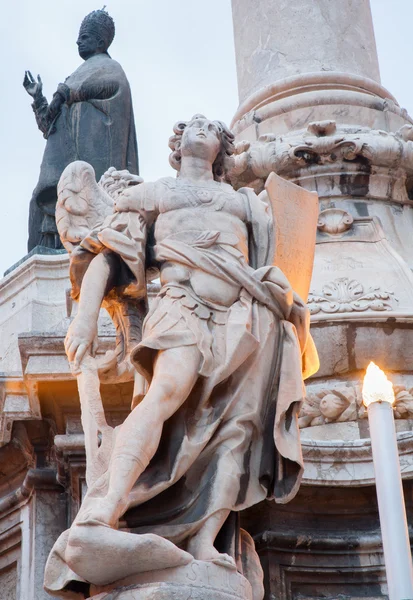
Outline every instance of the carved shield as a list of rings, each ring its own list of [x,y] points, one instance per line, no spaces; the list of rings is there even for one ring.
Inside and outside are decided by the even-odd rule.
[[[311,281],[314,258],[318,216],[319,212],[318,201],[318,194],[304,189],[280,177],[272,172],[267,179],[265,187],[271,205],[275,227],[275,239],[274,254],[272,263],[282,270],[290,282],[293,288],[303,300],[307,301]]]

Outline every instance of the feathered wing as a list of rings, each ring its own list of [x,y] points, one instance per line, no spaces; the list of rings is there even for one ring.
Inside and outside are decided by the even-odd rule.
[[[78,244],[95,228],[100,225],[107,216],[113,213],[114,200],[103,187],[96,182],[95,171],[91,165],[83,161],[76,161],[69,164],[63,172],[58,184],[58,198],[56,206],[56,224],[62,243],[70,254]]]
[[[108,216],[114,214],[114,201],[125,188],[141,183],[144,179],[125,170],[118,171],[113,167],[108,169],[97,184],[93,167],[84,161],[75,161],[68,165],[63,172],[58,185],[58,199],[56,207],[56,223],[63,245],[72,256],[72,263],[84,259],[78,254],[72,254],[74,249],[96,232]],[[98,360],[99,375],[102,381],[111,381],[130,380],[134,371],[129,360],[130,349],[140,341],[142,322],[146,312],[146,300],[135,298],[130,294],[114,290],[104,299],[103,306],[107,309],[116,329],[116,349]],[[72,294],[75,299],[78,297],[81,281],[74,282],[78,291],[72,290]],[[84,269],[74,267],[73,273],[84,272]],[[113,235],[121,235],[117,230]],[[106,231],[107,238],[111,231]]]

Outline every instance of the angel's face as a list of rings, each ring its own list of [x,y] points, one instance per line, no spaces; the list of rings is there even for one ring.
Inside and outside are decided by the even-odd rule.
[[[188,123],[183,132],[181,144],[181,151],[182,157],[189,156],[201,158],[209,161],[212,165],[217,157],[221,147],[220,133],[215,123],[203,117],[199,117]]]

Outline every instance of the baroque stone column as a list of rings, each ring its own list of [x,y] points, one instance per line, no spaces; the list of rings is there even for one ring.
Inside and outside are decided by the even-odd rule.
[[[306,467],[302,490],[288,510],[301,516],[290,521],[287,544],[280,522],[280,508],[269,502],[245,515],[245,524],[256,539],[266,571],[266,598],[310,598],[328,594],[353,599],[368,585],[371,597],[379,598],[386,594],[384,566],[380,548],[380,532],[376,505],[369,433],[361,396],[362,373],[371,359],[390,372],[396,387],[396,415],[403,476],[410,479],[413,474],[413,275],[413,120],[381,84],[369,0],[232,0],[240,102],[232,124],[237,140],[237,155],[232,184],[262,190],[271,171],[319,195],[320,210],[313,278],[308,302],[312,316],[312,331],[322,363],[318,374],[307,382],[307,398],[299,416]],[[326,515],[328,530],[324,536],[321,513]],[[306,522],[304,542],[302,525],[294,527],[302,519]]]
[[[369,0],[343,0],[337,3],[326,0],[232,0],[240,104],[233,121],[234,130],[240,138],[252,141],[264,133],[284,133],[304,126],[309,121],[333,119],[342,124],[353,123],[379,129],[393,130],[405,124],[405,115],[392,95],[380,85],[380,77]]]
[[[381,83],[369,0],[343,0],[339,2],[328,0],[269,0],[257,2],[256,0],[232,0],[240,104],[264,88],[273,88],[276,82],[310,73],[319,73],[341,72],[371,79],[377,83]]]

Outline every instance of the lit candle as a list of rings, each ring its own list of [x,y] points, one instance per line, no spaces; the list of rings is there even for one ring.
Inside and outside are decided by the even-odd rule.
[[[367,369],[362,390],[363,402],[367,408],[369,423],[379,511],[389,596],[389,600],[413,600],[413,573],[412,560],[401,477],[395,426],[393,413],[394,393],[392,384],[387,378],[384,372],[371,362]]]

